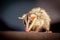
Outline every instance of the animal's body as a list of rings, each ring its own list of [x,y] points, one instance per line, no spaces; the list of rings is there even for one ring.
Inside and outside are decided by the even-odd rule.
[[[45,10],[40,8],[39,6],[38,8],[33,8],[32,10],[28,12],[27,15],[25,13],[26,16],[24,20],[27,23],[25,24],[27,29],[26,30],[28,30],[28,33],[29,31],[36,31],[36,32],[40,31],[42,28],[46,30],[46,32],[49,32],[50,31],[50,22],[51,22],[51,20],[49,16]],[[26,19],[26,17],[28,17],[28,19]],[[31,17],[31,14],[33,17]],[[30,25],[29,23],[31,23]],[[26,21],[26,20],[28,20]],[[23,16],[24,16],[24,15]],[[27,24],[28,24],[28,25]]]

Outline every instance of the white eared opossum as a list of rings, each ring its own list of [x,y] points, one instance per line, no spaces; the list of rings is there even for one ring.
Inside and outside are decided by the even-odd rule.
[[[24,23],[26,27],[26,31],[28,32],[32,31],[39,32],[42,28],[46,30],[46,32],[50,32],[50,24],[51,20],[49,16],[45,10],[39,7],[35,8],[34,8],[26,14],[25,13],[22,17],[24,21]]]

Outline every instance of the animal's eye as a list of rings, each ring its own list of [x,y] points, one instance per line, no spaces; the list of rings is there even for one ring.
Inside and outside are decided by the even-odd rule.
[[[26,24],[25,19],[24,21],[25,26]]]
[[[31,21],[30,21],[29,25],[33,22]]]

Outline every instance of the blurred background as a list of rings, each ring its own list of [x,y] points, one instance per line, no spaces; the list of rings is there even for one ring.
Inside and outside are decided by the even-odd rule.
[[[0,13],[1,11],[0,16],[0,31],[25,31],[25,28],[22,20],[19,20],[18,17],[21,16],[27,12],[29,12],[32,8],[36,7],[40,7],[45,9],[48,14],[49,16],[50,14],[51,20],[51,25],[50,29],[53,33],[54,32],[58,33],[56,32],[60,33],[60,0],[18,0],[20,1],[16,0],[6,0],[4,1],[2,0],[1,3],[0,7],[1,5],[0,9]]]

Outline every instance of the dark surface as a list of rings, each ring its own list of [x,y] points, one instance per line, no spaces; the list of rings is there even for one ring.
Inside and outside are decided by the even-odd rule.
[[[2,38],[10,40],[14,39],[17,40],[17,39],[22,40],[60,40],[60,33],[49,33],[37,32],[19,32],[13,31],[15,32],[11,31],[4,31],[6,32],[1,32]]]

